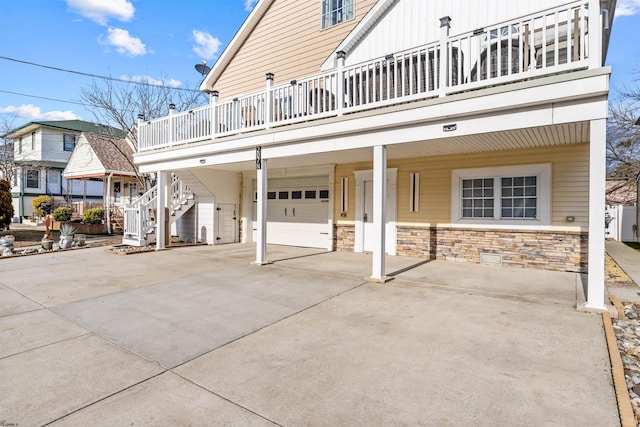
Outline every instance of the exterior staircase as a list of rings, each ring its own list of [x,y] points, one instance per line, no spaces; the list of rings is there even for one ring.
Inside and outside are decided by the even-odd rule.
[[[132,203],[125,206],[124,219],[123,244],[134,246],[145,246],[155,241],[157,224],[155,220],[157,207],[157,186],[154,186]],[[195,195],[189,186],[188,186],[176,175],[171,173],[171,183],[168,190],[169,200],[169,214],[167,218],[170,224],[174,223],[192,207],[195,205]]]

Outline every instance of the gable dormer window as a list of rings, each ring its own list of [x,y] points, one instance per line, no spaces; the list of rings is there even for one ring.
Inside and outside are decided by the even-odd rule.
[[[354,0],[322,0],[322,28],[324,29],[352,19],[354,18]]]
[[[76,141],[76,136],[72,134],[64,134],[63,137],[63,147],[64,151],[73,151]]]

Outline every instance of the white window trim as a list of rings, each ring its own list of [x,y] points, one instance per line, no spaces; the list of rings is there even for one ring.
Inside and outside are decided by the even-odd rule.
[[[451,203],[451,226],[494,228],[521,228],[525,229],[547,227],[551,227],[551,163],[537,164],[484,168],[458,169],[452,171],[451,192],[452,196]],[[530,176],[538,176],[538,210],[536,219],[502,219],[498,218],[486,219],[477,218],[467,219],[462,219],[461,192],[461,183],[463,179],[482,178],[497,178],[496,183],[500,182],[499,177]],[[496,210],[499,206],[500,194],[496,184],[495,190]]]
[[[29,169],[25,170],[25,189],[34,190],[39,190],[41,187],[41,181],[42,177],[41,172],[40,170],[31,168],[32,169]],[[37,187],[29,186],[28,184],[29,180],[28,175],[31,171],[37,172],[37,182],[38,186]]]

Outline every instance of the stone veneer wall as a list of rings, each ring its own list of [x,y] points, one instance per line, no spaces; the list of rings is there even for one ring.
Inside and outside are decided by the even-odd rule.
[[[433,259],[443,259],[464,262],[480,263],[482,254],[500,255],[502,265],[527,268],[586,273],[588,265],[588,233],[579,232],[504,230],[454,228],[417,227],[397,227],[397,255]],[[354,225],[344,226],[335,226],[334,249],[338,251],[352,251],[354,247],[355,229]]]
[[[398,227],[397,232],[398,245],[397,250],[399,255],[480,263],[482,254],[500,255],[502,265],[529,268],[586,273],[588,264],[588,234],[581,232],[507,230],[482,229],[412,227]]]
[[[355,233],[355,225],[334,225],[334,251],[354,251]]]

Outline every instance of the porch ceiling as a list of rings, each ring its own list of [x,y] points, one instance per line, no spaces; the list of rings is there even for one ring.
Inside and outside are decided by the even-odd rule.
[[[398,159],[475,153],[480,152],[509,150],[581,143],[589,142],[589,121],[564,124],[464,136],[456,136],[416,142],[397,144],[389,143],[387,154],[389,160]],[[276,169],[311,166],[315,165],[349,163],[372,161],[373,157],[373,152],[371,148],[361,148],[323,153],[269,159],[269,169]],[[242,162],[232,164],[211,166],[216,169],[236,172],[247,171],[255,169],[255,162]]]

